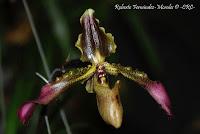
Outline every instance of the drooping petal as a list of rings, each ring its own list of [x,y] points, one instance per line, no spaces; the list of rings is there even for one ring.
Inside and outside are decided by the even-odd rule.
[[[171,108],[170,100],[164,87],[160,82],[150,80],[147,75],[143,72],[139,71],[135,69],[135,70],[130,67],[124,67],[119,64],[113,64],[105,63],[105,68],[107,72],[113,75],[116,75],[120,73],[124,76],[134,81],[146,89],[149,93],[156,101],[156,102],[160,104],[161,106],[170,117],[172,115],[171,111],[170,107]]]
[[[91,66],[89,65],[88,67],[82,68],[73,69],[73,70],[67,72],[67,73],[60,77],[56,78],[56,80],[50,83],[43,86],[39,96],[34,102],[41,104],[47,104],[53,100],[59,95],[63,92],[70,86],[76,82],[80,81],[84,79],[86,79],[93,75],[94,71],[95,73],[96,68],[95,66]]]
[[[36,105],[34,102],[27,102],[23,104],[22,104],[20,108],[19,108],[17,113],[18,117],[23,124],[26,124],[29,120],[33,113]]]
[[[18,112],[18,116],[21,122],[24,124],[29,120],[31,116],[36,105],[39,104],[45,105],[49,103],[59,96],[62,93],[70,86],[76,82],[86,79],[87,79],[91,76],[92,76],[96,69],[96,67],[94,66],[89,66],[85,68],[78,68],[70,71],[63,75],[64,76],[59,77],[54,81],[43,86],[40,93],[38,98],[34,100],[30,101],[26,103],[21,106]]]
[[[99,27],[99,22],[94,16],[94,10],[92,9],[87,9],[81,17],[80,20],[80,22],[83,28],[83,33],[79,35],[78,39],[76,43],[76,47],[81,51],[81,57],[80,59],[85,62],[85,61],[89,61],[92,63],[98,64],[99,63],[104,61],[106,56],[108,56],[112,53],[115,53],[116,47],[116,45],[114,41],[114,37],[109,33],[105,33],[105,29],[103,27]]]
[[[99,112],[103,120],[107,123],[115,127],[115,128],[119,128],[121,125],[122,124],[123,110],[120,98],[119,91],[120,85],[120,81],[117,81],[114,86],[113,89],[110,89],[109,85],[105,82],[106,83],[98,83],[98,81],[94,81],[94,90],[96,94],[97,104]]]
[[[76,82],[80,81],[84,79],[86,79],[91,76],[92,76],[96,69],[96,68],[97,67],[88,65],[90,66],[83,68],[79,68],[71,70],[67,72],[62,76],[61,77],[57,77],[56,80],[50,83],[43,86],[39,96],[34,102],[41,104],[47,104],[53,100],[59,95],[67,89],[68,87]]]

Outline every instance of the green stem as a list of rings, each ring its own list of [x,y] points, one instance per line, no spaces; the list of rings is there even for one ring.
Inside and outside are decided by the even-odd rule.
[[[27,3],[26,0],[23,0],[23,2],[25,9],[26,12],[30,23],[33,34],[36,41],[36,45],[37,45],[40,56],[41,57],[44,69],[48,78],[50,77],[50,71],[48,66],[47,61],[45,57],[45,53],[44,53],[40,39],[38,36],[37,30],[36,30],[34,22],[30,11]]]
[[[51,134],[51,131],[49,123],[48,116],[46,115],[44,116],[46,125],[47,126],[48,134]]]
[[[63,109],[61,109],[60,112],[61,117],[65,127],[67,134],[72,134],[69,124],[66,117],[65,113]]]

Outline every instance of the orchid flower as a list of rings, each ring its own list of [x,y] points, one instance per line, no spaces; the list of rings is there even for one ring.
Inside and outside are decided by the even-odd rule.
[[[73,85],[77,83],[86,83],[86,90],[88,93],[92,93],[96,94],[96,97],[98,109],[101,116],[106,123],[118,128],[122,125],[123,110],[122,105],[120,99],[119,91],[120,87],[120,80],[116,81],[114,86],[110,87],[108,80],[108,74],[116,76],[121,75],[135,82],[144,88],[154,98],[156,102],[160,104],[164,111],[170,116],[172,115],[170,108],[170,101],[168,96],[164,87],[161,83],[157,81],[153,81],[148,78],[147,74],[131,67],[126,67],[119,64],[105,62],[105,58],[111,54],[116,52],[117,47],[114,41],[114,38],[111,33],[106,33],[104,28],[99,26],[99,21],[94,16],[94,9],[87,9],[81,17],[80,19],[80,23],[83,29],[82,33],[78,35],[78,39],[75,46],[81,51],[81,56],[80,58],[81,62],[90,63],[85,67],[72,68],[63,72],[61,76],[56,76],[55,80],[49,82],[41,88],[41,91],[38,98],[28,101],[21,106],[18,111],[18,116],[20,120],[23,124],[26,124],[32,115],[37,104],[38,105],[47,105],[61,94],[67,90],[69,86]]]

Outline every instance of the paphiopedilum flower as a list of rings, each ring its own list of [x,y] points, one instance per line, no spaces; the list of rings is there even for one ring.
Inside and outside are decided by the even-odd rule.
[[[25,103],[19,108],[18,112],[18,116],[21,122],[24,124],[28,121],[32,114],[34,110],[36,105],[40,104],[43,105],[47,105],[62,93],[70,86],[77,83],[86,83],[86,89],[88,93],[95,93],[97,102],[98,109],[101,116],[106,123],[110,124],[116,128],[118,128],[121,126],[123,114],[123,110],[119,94],[120,80],[116,81],[114,87],[110,87],[107,74],[116,76],[120,74],[127,78],[131,79],[148,91],[150,95],[154,98],[156,102],[160,104],[161,106],[169,116],[171,116],[170,101],[165,89],[161,82],[155,81],[150,80],[147,75],[143,72],[137,70],[130,67],[125,67],[119,64],[105,62],[105,58],[116,51],[116,45],[114,41],[114,37],[110,33],[106,33],[104,28],[99,26],[99,21],[94,16],[94,9],[87,9],[81,17],[80,21],[83,31],[79,36],[75,46],[81,51],[81,55],[80,60],[83,62],[91,63],[86,67],[71,68],[64,72],[62,72],[62,75],[58,76],[52,81],[43,86],[40,93],[38,98],[34,100],[29,101]]]

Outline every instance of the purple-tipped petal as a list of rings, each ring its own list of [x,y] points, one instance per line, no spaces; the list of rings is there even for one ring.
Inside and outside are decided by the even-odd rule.
[[[171,109],[171,105],[170,100],[164,87],[162,83],[156,81],[152,81],[148,83],[148,85],[147,83],[145,87],[149,93],[161,106],[166,112],[169,116],[172,116]]]
[[[18,116],[21,122],[24,124],[28,121],[32,114],[36,105],[38,104],[45,105],[49,104],[52,101],[67,89],[68,89],[68,87],[76,82],[80,81],[89,77],[93,75],[93,74],[96,70],[96,67],[94,66],[90,66],[86,68],[81,68],[73,69],[73,71],[70,71],[66,73],[62,76],[61,77],[57,77],[56,80],[51,82],[52,83],[48,83],[42,87],[41,91],[38,98],[35,99],[23,104],[19,109],[18,112]]]
[[[45,104],[43,105],[47,104],[57,96],[59,91],[60,91],[58,87],[56,88],[54,88],[56,87],[49,84],[45,84],[47,85],[43,86],[39,96],[36,100],[32,100],[23,104],[19,109],[17,115],[18,113],[18,116],[20,120],[23,124],[26,124],[28,122],[32,115],[34,111],[36,105],[39,104]]]
[[[32,115],[36,105],[34,102],[28,102],[24,103],[18,110],[18,114],[17,112],[18,117],[23,124],[26,124],[29,120]]]
[[[118,64],[112,63],[114,64],[105,63],[107,64],[104,64],[106,71],[110,73],[110,74],[117,75],[119,73],[120,73],[124,76],[134,81],[146,89],[150,94],[161,106],[166,112],[170,117],[172,115],[171,111],[171,107],[170,100],[162,83],[155,81],[150,80],[147,75],[143,72],[137,70],[130,67],[125,67]]]
[[[52,85],[51,84],[47,84],[43,86],[39,96],[37,99],[33,100],[30,101],[25,103],[19,108],[18,113],[17,113],[20,120],[23,124],[26,124],[28,122],[32,115],[34,111],[35,107],[37,104],[41,104],[45,105],[47,104],[54,99],[63,91],[65,86],[64,86],[61,81],[61,83],[59,83]]]

